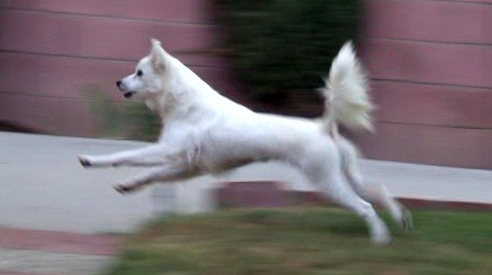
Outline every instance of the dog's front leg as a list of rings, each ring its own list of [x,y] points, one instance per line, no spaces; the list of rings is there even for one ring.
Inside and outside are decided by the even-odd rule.
[[[159,145],[152,145],[138,149],[125,151],[112,154],[96,156],[89,156],[85,155],[79,156],[79,160],[83,167],[95,167],[118,166],[124,165],[133,166],[153,166],[162,165],[165,161],[164,157],[166,154],[166,149],[163,145],[157,144]]]
[[[197,175],[199,171],[185,165],[173,164],[167,164],[163,166],[156,168],[152,168],[144,171],[132,178],[114,186],[115,190],[121,193],[126,193],[134,191],[139,189],[147,185],[157,181],[168,182],[184,180]]]

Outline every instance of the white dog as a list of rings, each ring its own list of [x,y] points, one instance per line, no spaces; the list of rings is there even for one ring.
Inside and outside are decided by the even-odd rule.
[[[339,135],[337,125],[343,124],[349,127],[372,129],[369,113],[372,107],[367,95],[367,80],[355,55],[351,43],[346,43],[334,60],[325,86],[322,90],[325,97],[325,113],[322,119],[314,120],[256,113],[222,96],[179,61],[164,50],[158,41],[152,38],[152,48],[150,54],[139,62],[134,73],[117,82],[118,88],[123,92],[125,97],[145,100],[148,107],[159,115],[162,121],[162,130],[158,143],[141,149],[100,156],[79,156],[80,162],[85,167],[122,166],[154,166],[134,177],[114,186],[117,191],[123,193],[135,190],[156,181],[178,181],[204,174],[215,174],[256,161],[279,160],[298,168],[329,200],[354,211],[367,222],[372,240],[378,244],[387,244],[391,238],[387,228],[369,202],[378,203],[387,208],[394,219],[407,230],[411,225],[411,215],[380,185],[367,186],[362,180],[357,163],[357,151],[350,141]]]

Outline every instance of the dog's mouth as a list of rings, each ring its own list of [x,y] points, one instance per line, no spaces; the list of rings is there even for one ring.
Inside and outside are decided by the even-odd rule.
[[[125,98],[128,99],[132,97],[135,93],[136,92],[125,92],[124,95]]]

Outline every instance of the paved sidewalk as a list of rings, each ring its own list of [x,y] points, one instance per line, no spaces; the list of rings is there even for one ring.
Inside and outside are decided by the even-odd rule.
[[[0,208],[0,225],[32,229],[72,231],[82,233],[94,233],[119,232],[131,230],[138,224],[150,216],[151,208],[150,189],[131,196],[122,196],[112,190],[112,184],[134,173],[129,169],[121,169],[117,172],[113,169],[102,169],[84,170],[78,162],[77,156],[82,153],[89,153],[93,154],[106,153],[142,146],[141,142],[115,141],[20,134],[0,132]]]
[[[174,190],[168,186],[158,185],[134,194],[123,196],[112,190],[112,184],[133,174],[140,169],[127,168],[109,169],[83,169],[78,163],[77,154],[101,154],[139,147],[146,144],[139,142],[73,138],[0,132],[0,275],[19,274],[57,275],[62,274],[92,274],[110,264],[111,257],[117,250],[118,237],[106,233],[128,232],[136,229],[155,214],[162,199]],[[385,183],[396,196],[432,200],[492,203],[492,171],[453,168],[364,160],[361,165],[367,178]],[[302,175],[290,168],[276,163],[250,165],[218,178],[201,177],[190,182],[178,185],[175,190],[178,198],[177,206],[181,212],[191,212],[212,209],[214,205],[207,192],[201,192],[215,186],[218,181],[251,180],[278,180],[292,182],[286,188],[309,190]]]
[[[125,168],[117,173],[114,169],[100,170],[85,170],[78,164],[77,155],[83,153],[104,153],[142,146],[139,142],[97,140],[78,138],[69,138],[0,132],[0,275],[83,275],[94,274],[108,267],[117,251],[118,237],[107,233],[128,232],[134,230],[152,215],[152,206],[151,191],[147,190],[131,196],[123,196],[115,192],[110,185],[135,172]]]

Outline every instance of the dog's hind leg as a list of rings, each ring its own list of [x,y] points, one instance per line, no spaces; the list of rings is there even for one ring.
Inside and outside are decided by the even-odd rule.
[[[333,177],[324,181],[323,182],[321,188],[325,196],[331,201],[341,206],[354,211],[358,215],[365,220],[369,228],[371,238],[374,243],[380,245],[387,245],[391,240],[390,233],[383,221],[379,217],[371,204],[359,197],[345,181],[342,177]]]
[[[179,165],[168,164],[160,167],[152,168],[145,170],[133,177],[125,181],[114,186],[115,190],[121,193],[126,193],[138,190],[139,189],[154,182],[171,182],[175,181],[184,180],[197,175],[197,171],[196,171],[185,166]]]
[[[363,190],[358,191],[361,196],[372,202],[380,205],[386,209],[389,213],[394,221],[408,233],[413,227],[413,223],[411,214],[409,210],[395,199],[389,191],[383,184],[379,183],[367,183],[363,185],[359,184],[354,181],[354,184],[358,186],[364,186]]]
[[[308,177],[320,190],[326,199],[345,208],[352,210],[363,219],[367,223],[370,233],[371,239],[375,244],[382,245],[386,245],[391,241],[391,237],[389,231],[383,221],[380,219],[372,205],[360,197],[358,195],[352,188],[343,174],[338,163],[329,166],[325,166],[322,168],[317,165],[307,169],[303,169]]]
[[[397,201],[394,198],[387,188],[383,184],[377,183],[369,183],[363,180],[363,178],[359,168],[357,151],[354,146],[347,140],[342,137],[337,141],[337,145],[340,150],[340,153],[342,157],[342,164],[344,173],[350,183],[359,196],[372,203],[377,204],[385,208],[390,214],[394,221],[400,225],[407,232],[412,229],[413,225],[411,213],[401,204]]]

